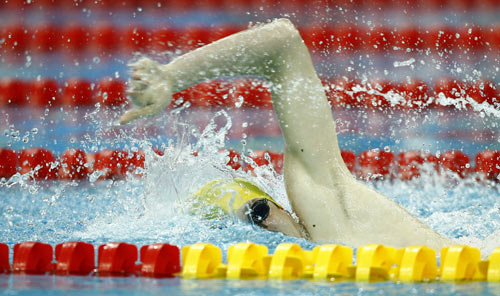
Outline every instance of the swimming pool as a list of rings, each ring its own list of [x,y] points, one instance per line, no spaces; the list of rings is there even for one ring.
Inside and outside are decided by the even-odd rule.
[[[5,28],[0,28],[0,76],[42,82],[47,78],[57,83],[56,93],[70,92],[74,81],[88,83],[87,92],[100,90],[103,76],[124,80],[128,77],[127,63],[133,52],[143,52],[162,61],[260,21],[286,16],[297,23],[308,47],[312,50],[315,66],[326,82],[354,91],[346,99],[372,91],[398,90],[425,93],[428,88],[452,97],[454,102],[471,93],[478,102],[486,98],[488,103],[497,103],[486,81],[498,86],[498,4],[493,1],[478,2],[468,6],[459,1],[429,1],[410,5],[397,1],[356,2],[352,1],[239,1],[222,6],[217,2],[163,1],[76,1],[70,5],[61,1],[11,1],[0,2],[0,18]],[[180,247],[200,242],[210,243],[221,249],[225,258],[230,246],[245,241],[266,245],[271,253],[283,242],[295,243],[309,251],[318,245],[305,240],[288,237],[230,219],[208,221],[189,214],[186,198],[213,178],[243,176],[256,182],[286,208],[290,209],[281,175],[267,166],[255,168],[253,172],[235,171],[226,165],[229,157],[220,151],[229,148],[243,155],[243,162],[252,163],[252,153],[264,150],[282,153],[283,142],[274,112],[268,108],[240,108],[237,101],[210,108],[177,105],[159,118],[139,121],[123,128],[116,123],[125,106],[106,106],[103,101],[90,101],[88,94],[81,97],[86,105],[74,107],[67,103],[51,107],[38,106],[23,96],[32,85],[25,83],[19,105],[8,103],[0,96],[0,146],[18,151],[40,146],[59,156],[69,148],[83,149],[90,155],[108,149],[132,152],[145,151],[146,168],[125,177],[110,179],[95,171],[87,180],[33,180],[27,175],[0,181],[0,242],[8,243],[11,262],[14,244],[25,241],[38,241],[54,245],[69,241],[84,241],[96,246],[116,240],[140,246],[163,241]],[[84,294],[263,295],[274,294],[301,295],[360,294],[500,295],[500,284],[487,282],[409,284],[390,281],[370,283],[349,281],[197,280],[174,278],[9,275],[0,273],[1,292],[5,294]],[[460,150],[471,158],[470,168],[475,166],[474,156],[485,150],[500,150],[498,108],[473,112],[467,103],[456,109],[437,106],[422,109],[378,107],[374,100],[360,106],[333,109],[341,148],[359,154],[370,149],[391,153],[420,150],[425,154],[443,155],[446,151]],[[406,181],[400,179],[394,162],[395,175],[377,176],[366,183],[392,198],[432,228],[462,244],[478,246],[484,259],[500,242],[481,242],[500,227],[499,181],[486,180],[473,172],[462,178],[452,173],[436,172],[431,164],[424,164],[422,177]],[[411,84],[412,77],[421,80],[425,85]],[[349,85],[350,80],[359,80],[359,85]],[[478,88],[487,94],[477,96]],[[0,94],[6,92],[0,82]],[[355,168],[360,168],[359,156]],[[381,88],[372,84],[379,81]]]
[[[30,181],[17,176],[2,184],[0,201],[3,214],[1,219],[2,239],[11,249],[15,243],[34,240],[54,245],[67,241],[85,241],[95,246],[112,241],[123,241],[139,246],[159,242],[167,242],[180,247],[200,242],[212,243],[220,248],[225,254],[230,246],[243,241],[267,245],[271,254],[280,243],[287,242],[297,243],[304,249],[311,250],[316,244],[303,240],[265,231],[257,227],[230,219],[207,221],[187,213],[184,198],[197,190],[200,185],[214,178],[241,175],[254,180],[289,210],[282,177],[266,167],[256,169],[257,176],[242,171],[236,172],[226,166],[227,158],[218,151],[226,146],[241,152],[263,147],[272,150],[282,145],[281,137],[266,134],[267,127],[251,126],[247,131],[248,136],[241,137],[241,130],[232,134],[231,130],[254,117],[256,110],[228,110],[222,113],[216,110],[192,109],[180,115],[168,113],[153,121],[166,129],[159,130],[146,120],[139,122],[136,127],[118,128],[112,121],[121,111],[94,112],[87,120],[80,120],[71,127],[72,118],[81,118],[95,110],[50,111],[45,120],[39,121],[40,110],[22,109],[2,111],[16,116],[10,118],[9,126],[21,135],[36,128],[41,130],[24,142],[21,137],[14,139],[11,134],[4,136],[16,150],[40,145],[60,154],[68,147],[80,147],[87,151],[99,151],[106,148],[132,151],[136,148],[147,151],[145,175],[142,179],[131,175],[125,179],[90,181]],[[6,292],[44,293],[49,290],[55,293],[75,292],[85,294],[97,292],[105,294],[126,293],[133,294],[152,293],[232,295],[242,293],[256,295],[278,293],[302,295],[358,293],[364,295],[389,293],[453,295],[458,294],[497,294],[500,288],[497,283],[440,284],[436,283],[414,284],[340,282],[334,283],[303,280],[279,282],[258,280],[233,281],[215,280],[154,279],[130,277],[124,278],[73,277],[0,275],[0,280]],[[479,245],[484,257],[498,245],[482,245],[479,241],[500,227],[498,183],[479,182],[473,177],[463,179],[456,177],[439,175],[432,170],[420,178],[409,181],[388,178],[368,183],[395,200],[426,223],[444,235],[458,238],[463,244]],[[463,121],[457,123],[452,110],[413,115],[395,111],[390,114],[352,111],[348,112],[337,111],[340,145],[357,153],[363,149],[375,147],[391,151],[428,150],[433,153],[450,149],[460,149],[471,155],[485,149],[495,149],[497,143],[494,136],[483,133],[490,126],[471,113],[465,118],[467,126],[474,126],[468,135],[462,127]],[[362,129],[361,120],[380,125],[370,127],[387,137],[374,137],[371,130]],[[258,112],[267,122],[273,122],[273,112]],[[166,154],[162,157],[154,156],[151,147],[161,148]],[[457,132],[459,128],[461,137],[450,139],[439,135]],[[399,124],[401,133],[416,135],[410,138],[391,131]],[[443,121],[447,123],[445,132],[442,126]],[[380,121],[379,117],[386,117],[388,121]]]

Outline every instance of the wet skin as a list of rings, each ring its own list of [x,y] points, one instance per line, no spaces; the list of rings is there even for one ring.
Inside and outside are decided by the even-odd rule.
[[[289,212],[277,206],[275,203],[271,202],[264,198],[250,200],[236,212],[236,215],[240,220],[251,223],[272,232],[281,232],[287,235],[295,237],[304,238],[308,237],[307,233],[302,225],[295,220]]]

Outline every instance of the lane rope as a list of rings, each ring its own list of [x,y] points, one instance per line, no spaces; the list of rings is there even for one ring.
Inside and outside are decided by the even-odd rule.
[[[346,246],[330,244],[316,246],[311,250],[304,250],[296,243],[280,243],[273,254],[269,254],[266,246],[248,242],[238,243],[230,246],[226,255],[227,263],[223,263],[221,249],[209,243],[198,243],[181,248],[163,242],[142,246],[139,251],[136,245],[123,242],[113,242],[100,245],[97,249],[97,267],[95,263],[95,247],[91,244],[78,241],[60,243],[55,246],[55,261],[53,247],[49,244],[38,242],[23,242],[14,245],[12,265],[9,261],[9,249],[7,245],[0,243],[0,273],[49,275],[54,274],[59,276],[80,275],[89,275],[103,277],[114,277],[133,276],[163,278],[179,276],[186,279],[221,279],[236,280],[251,279],[274,280],[294,280],[305,279],[327,281],[346,280],[368,282],[379,281],[426,282],[432,281],[453,282],[478,281],[500,282],[500,247],[496,248],[487,260],[481,260],[479,249],[470,246],[458,245],[445,247],[440,250],[440,265],[434,250],[425,246],[413,246],[399,249],[379,244],[368,244],[357,249],[354,262],[354,250]]]
[[[68,149],[59,156],[48,149],[40,148],[31,148],[19,151],[15,151],[7,148],[0,148],[0,178],[9,178],[17,173],[24,174],[30,174],[30,178],[36,180],[86,180],[93,172],[99,175],[98,180],[125,178],[129,173],[140,178],[141,174],[139,168],[143,169],[145,165],[145,155],[143,151],[131,152],[107,149],[94,153],[87,153],[80,149]],[[500,151],[487,150],[480,152],[472,158],[458,150],[446,151],[438,155],[416,151],[411,151],[396,153],[379,149],[363,151],[357,156],[354,152],[345,150],[340,152],[347,167],[356,177],[367,180],[394,179],[409,180],[420,177],[422,173],[428,172],[429,168],[438,172],[450,172],[462,178],[473,176],[498,182],[500,173]],[[265,166],[270,166],[280,175],[283,170],[283,154],[269,151],[255,151],[247,156],[251,159],[250,163],[243,161],[241,156],[238,152],[231,150],[223,150],[219,152],[227,155],[227,165],[236,170],[241,169],[251,173],[256,167]],[[155,155],[160,158],[164,153],[155,149]],[[471,165],[474,159],[475,166]]]

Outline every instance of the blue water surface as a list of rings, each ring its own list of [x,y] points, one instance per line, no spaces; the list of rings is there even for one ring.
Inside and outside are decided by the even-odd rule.
[[[54,245],[65,241],[80,240],[97,245],[113,241],[125,241],[139,246],[159,242],[166,242],[179,246],[202,242],[212,243],[222,249],[224,255],[230,246],[244,240],[266,245],[271,254],[279,243],[296,242],[305,249],[312,249],[315,244],[302,239],[292,238],[228,218],[208,221],[189,213],[187,197],[208,181],[221,177],[242,176],[252,179],[289,210],[282,177],[267,167],[257,171],[256,176],[239,171],[235,172],[224,165],[228,159],[218,150],[229,147],[244,153],[256,149],[281,151],[283,143],[272,111],[238,110],[191,110],[179,113],[169,112],[157,119],[143,120],[132,126],[120,127],[114,123],[121,110],[110,111],[91,108],[74,110],[1,110],[9,117],[1,124],[4,131],[1,145],[18,150],[30,147],[45,147],[58,154],[70,147],[78,147],[92,153],[106,148],[147,151],[146,167],[143,179],[130,175],[125,179],[98,181],[31,181],[25,176],[16,175],[9,180],[3,180],[0,186],[0,239],[12,249],[13,244],[24,241],[40,241]],[[0,286],[3,294],[83,294],[113,294],[230,295],[349,295],[353,294],[366,295],[494,295],[500,293],[500,283],[446,283],[402,284],[390,282],[375,283],[295,281],[246,281],[121,278],[34,276],[16,276],[0,275]],[[435,153],[454,148],[472,155],[484,149],[499,149],[493,122],[471,113],[464,114],[458,119],[454,111],[411,114],[334,111],[341,148],[357,152],[374,147],[391,151],[423,150]],[[477,243],[500,227],[499,183],[479,182],[473,177],[465,179],[429,172],[414,181],[384,180],[367,184],[389,196],[427,224],[448,237],[464,239],[464,243]],[[153,156],[152,147],[158,147],[166,152],[164,157]],[[482,252],[491,252],[491,246],[484,246]],[[194,150],[199,152],[197,158],[191,154]]]

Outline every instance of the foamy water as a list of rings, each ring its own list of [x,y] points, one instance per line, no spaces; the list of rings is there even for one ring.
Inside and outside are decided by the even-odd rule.
[[[0,184],[0,205],[3,210],[0,220],[0,238],[10,244],[28,240],[38,240],[55,244],[70,240],[83,240],[98,244],[110,241],[128,241],[139,245],[154,242],[167,242],[181,246],[198,242],[211,242],[226,250],[230,245],[243,241],[250,241],[267,245],[272,250],[281,242],[295,242],[310,250],[315,245],[305,240],[285,236],[280,233],[273,233],[230,217],[216,220],[207,220],[189,213],[189,197],[207,182],[219,178],[245,177],[255,182],[287,209],[291,208],[286,196],[283,177],[269,167],[261,167],[255,170],[255,175],[240,170],[236,171],[225,165],[229,159],[228,154],[219,152],[226,147],[227,134],[232,128],[233,120],[224,110],[213,114],[211,122],[200,128],[180,119],[175,112],[165,115],[158,119],[146,119],[136,127],[129,127],[123,130],[115,125],[113,120],[103,121],[86,143],[90,152],[113,135],[135,148],[146,151],[146,165],[141,179],[131,175],[124,180],[93,181],[87,182],[31,182],[27,177],[18,175]],[[393,199],[435,230],[464,244],[471,244],[479,247],[485,257],[498,245],[500,224],[499,184],[476,180],[474,176],[466,179],[430,170],[420,178],[411,181],[387,180],[368,184]],[[163,125],[172,130],[174,135],[162,144],[163,157],[152,151],[153,143],[140,133],[149,126]],[[102,120],[101,115],[90,115],[91,120]],[[244,161],[251,162],[250,158],[244,156]],[[490,236],[496,229],[498,234]]]

